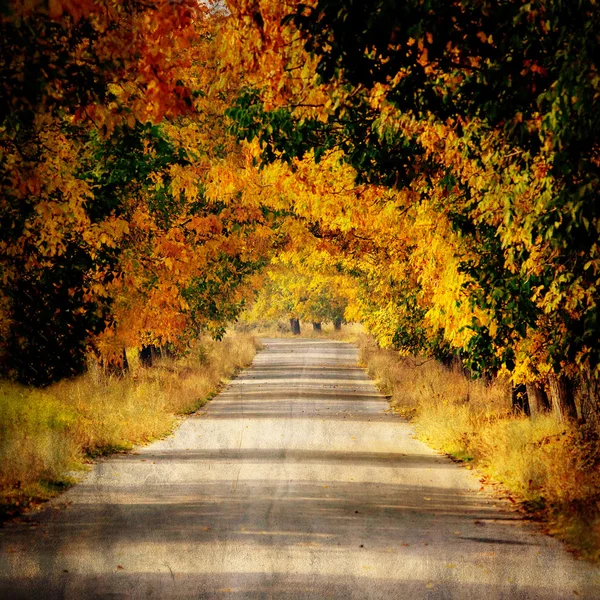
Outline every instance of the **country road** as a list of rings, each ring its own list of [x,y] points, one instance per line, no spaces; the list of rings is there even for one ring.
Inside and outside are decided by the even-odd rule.
[[[557,541],[538,532],[536,526],[521,519],[509,505],[483,492],[475,475],[413,439],[411,426],[389,412],[387,403],[357,364],[357,349],[346,343],[318,340],[268,339],[252,365],[201,411],[186,420],[173,436],[137,451],[98,462],[85,480],[24,523],[11,523],[0,530],[0,598],[5,599],[247,599],[549,599],[600,598],[600,570],[573,558]]]

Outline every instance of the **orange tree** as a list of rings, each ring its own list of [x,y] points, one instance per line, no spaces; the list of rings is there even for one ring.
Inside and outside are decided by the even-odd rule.
[[[99,191],[108,190],[111,198],[117,198],[128,228],[118,247],[119,258],[115,266],[115,277],[105,286],[111,303],[111,322],[94,341],[102,356],[118,356],[124,346],[151,346],[173,344],[180,349],[201,331],[210,331],[217,336],[221,335],[227,322],[236,317],[251,289],[249,277],[266,262],[270,246],[270,232],[266,217],[260,209],[242,207],[236,201],[207,195],[204,183],[213,159],[209,148],[202,147],[194,131],[197,125],[192,122],[175,125],[145,126],[119,133],[98,145],[93,163],[98,171],[97,187]],[[181,140],[191,133],[193,149]],[[208,155],[200,159],[195,152],[204,152]]]
[[[220,120],[225,92],[211,93],[215,77],[214,30],[220,19],[196,2],[90,0],[76,3],[53,0],[49,2],[3,2],[0,22],[0,139],[2,159],[0,170],[0,257],[2,325],[0,329],[3,371],[27,383],[44,384],[82,371],[89,348],[101,353],[107,360],[119,360],[123,345],[175,341],[203,327],[219,332],[225,319],[234,315],[246,294],[243,290],[246,279],[261,262],[269,244],[265,216],[258,206],[245,211],[233,198],[208,197],[202,189],[212,164],[231,150]]]

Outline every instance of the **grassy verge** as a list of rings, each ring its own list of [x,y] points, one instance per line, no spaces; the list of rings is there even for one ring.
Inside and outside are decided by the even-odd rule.
[[[132,356],[130,374],[121,379],[105,377],[98,369],[91,368],[86,375],[39,390],[0,381],[0,517],[11,516],[34,502],[47,499],[72,483],[71,472],[79,470],[93,457],[113,452],[130,450],[134,445],[146,443],[164,436],[172,431],[180,415],[194,412],[211,398],[226,379],[251,363],[257,347],[253,337],[248,335],[227,336],[223,341],[202,340],[186,359],[159,359],[152,368],[142,368]]]
[[[526,509],[545,521],[550,532],[565,541],[583,557],[600,563],[600,451],[597,434],[577,424],[560,424],[549,414],[533,419],[511,413],[510,388],[500,380],[489,386],[480,381],[469,381],[460,370],[450,371],[437,362],[400,357],[393,351],[379,349],[370,337],[362,336],[360,340],[361,360],[382,391],[389,396],[393,407],[413,422],[420,439],[460,460],[472,464],[486,477],[501,484]]]

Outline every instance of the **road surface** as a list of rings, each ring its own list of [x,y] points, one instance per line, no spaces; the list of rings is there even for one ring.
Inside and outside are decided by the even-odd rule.
[[[482,492],[475,476],[413,438],[410,426],[389,412],[388,406],[358,364],[354,346],[333,341],[268,339],[253,365],[199,413],[186,420],[173,436],[132,453],[97,462],[87,478],[26,523],[12,523],[0,530],[0,598],[83,599],[397,599],[525,599],[600,598],[600,571],[570,556],[558,542],[542,534],[502,502]]]

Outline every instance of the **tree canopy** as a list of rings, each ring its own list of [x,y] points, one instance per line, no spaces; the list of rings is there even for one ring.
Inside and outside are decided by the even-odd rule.
[[[355,186],[386,187],[388,195],[404,199],[392,212],[399,217],[391,239],[380,240],[375,223],[367,224],[371,246],[398,247],[393,258],[378,256],[369,282],[373,286],[389,285],[396,292],[371,294],[374,328],[381,330],[382,316],[390,311],[391,320],[408,313],[411,327],[398,324],[398,335],[381,332],[380,341],[404,347],[430,346],[441,334],[449,344],[464,351],[474,370],[508,371],[521,382],[554,372],[572,373],[598,369],[598,174],[598,75],[596,65],[599,14],[593,2],[504,3],[422,2],[366,4],[323,0],[312,3],[235,2],[233,13],[247,28],[228,37],[229,50],[238,57],[233,68],[245,72],[250,91],[242,93],[233,112],[239,138],[258,141],[257,156],[270,163],[313,160],[317,169],[327,170],[325,156],[335,155],[354,170]],[[363,203],[364,212],[343,231],[324,214],[313,216],[323,230],[332,230],[338,240],[361,229],[371,216]],[[382,211],[392,206],[378,193]],[[355,246],[348,253],[357,258]]]
[[[365,3],[334,0],[234,0],[224,7],[194,2],[85,0],[40,2],[2,4],[0,82],[1,201],[0,270],[3,279],[1,337],[5,370],[22,380],[40,384],[81,371],[89,350],[111,361],[124,345],[168,342],[183,345],[201,329],[219,334],[264,284],[290,294],[293,313],[312,319],[321,315],[323,291],[340,285],[351,292],[344,310],[346,318],[362,321],[383,346],[442,358],[458,354],[474,375],[509,375],[515,384],[556,382],[556,388],[600,374],[598,287],[600,280],[598,192],[600,167],[597,50],[600,40],[600,14],[593,0],[495,3],[446,0]],[[311,289],[310,299],[294,291]]]

